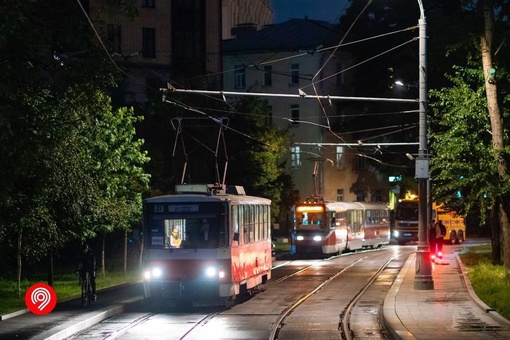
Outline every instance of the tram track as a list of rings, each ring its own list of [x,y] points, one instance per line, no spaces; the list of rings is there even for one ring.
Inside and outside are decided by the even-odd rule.
[[[349,324],[351,312],[366,291],[370,288],[381,273],[396,257],[392,257],[385,263],[380,267],[378,271],[374,274],[363,288],[355,295],[351,301],[340,315],[339,329],[341,333],[343,339],[348,340],[352,340],[353,336]]]
[[[175,308],[167,308],[155,311],[146,305],[130,308],[130,312],[112,318],[103,324],[96,325],[86,333],[78,334],[69,339],[130,339],[142,334],[146,337],[163,337],[169,339],[212,339],[228,337],[233,338],[241,337],[246,338],[288,339],[311,338],[329,338],[356,339],[365,330],[357,330],[353,332],[350,328],[350,316],[356,305],[385,269],[399,257],[406,257],[411,251],[401,252],[398,247],[392,250],[360,252],[317,260],[302,259],[283,262],[274,267],[274,278],[261,287],[260,291],[252,297],[229,308],[220,307],[211,309],[195,308],[187,310]],[[398,273],[397,264],[390,269]],[[391,287],[390,281],[383,284]],[[381,325],[372,325],[373,329]],[[381,336],[373,338],[385,339]]]
[[[288,315],[311,296],[321,289],[331,281],[348,269],[353,266],[363,259],[360,259],[355,262],[340,271],[322,283],[314,289],[305,295],[293,304],[287,309],[284,312],[276,321],[274,325],[271,330],[270,334],[269,339],[278,339],[278,333],[282,326],[284,321]]]

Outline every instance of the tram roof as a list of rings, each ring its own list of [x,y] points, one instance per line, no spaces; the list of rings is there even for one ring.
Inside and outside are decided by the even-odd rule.
[[[210,195],[202,194],[174,194],[172,195],[165,195],[154,197],[144,199],[144,203],[152,203],[191,202],[215,202],[228,201],[240,204],[264,204],[268,205],[272,203],[270,199],[260,197],[243,195],[243,196],[227,194]]]
[[[176,186],[176,193],[144,199],[145,203],[185,202],[210,202],[227,201],[245,204],[270,204],[271,200],[265,198],[253,196],[247,196],[242,186],[225,186],[221,187],[209,184],[181,184]]]
[[[382,202],[327,202],[326,205],[327,209],[329,210],[344,209],[342,210],[357,209],[388,209],[388,203]]]

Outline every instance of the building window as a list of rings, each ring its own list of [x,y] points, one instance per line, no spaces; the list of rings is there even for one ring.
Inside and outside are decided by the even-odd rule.
[[[142,0],[142,7],[153,8],[155,8],[155,0]]]
[[[380,190],[376,190],[375,193],[374,201],[378,202],[382,202],[382,191]]]
[[[121,33],[121,25],[107,24],[107,40],[110,45],[111,50],[115,53],[122,54]]]
[[[364,202],[365,200],[365,192],[362,190],[357,190],[356,193],[356,201],[360,202]]]
[[[344,147],[342,146],[337,146],[336,149],[336,168],[339,169],[343,169]]]
[[[299,104],[292,104],[290,107],[290,115],[291,125],[298,125],[299,123]]]
[[[290,67],[290,85],[298,85],[299,83],[299,64],[291,64]]]
[[[301,165],[300,150],[300,146],[294,146],[292,147],[291,148],[291,168],[293,168],[295,169],[300,167]]]
[[[263,85],[266,86],[272,86],[272,66],[264,66],[264,78]]]
[[[153,8],[155,8],[155,0],[142,0],[142,7]]]
[[[153,28],[144,28],[146,27],[142,28],[142,56],[146,58],[156,58],[156,42],[155,29]]]
[[[337,189],[337,196],[336,200],[340,202],[343,201],[344,201],[344,189]]]
[[[238,89],[245,89],[246,87],[246,71],[243,65],[236,65],[235,68],[235,88]]]

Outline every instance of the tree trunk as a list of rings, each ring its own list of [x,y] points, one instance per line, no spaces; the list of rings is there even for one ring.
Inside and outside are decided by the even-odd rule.
[[[144,244],[144,236],[141,232],[139,239],[139,247],[140,251],[139,260],[139,267],[142,268],[143,266],[143,262]]]
[[[54,276],[53,257],[53,252],[51,248],[48,251],[48,271],[47,275],[48,275],[47,279],[48,281],[48,285],[52,287],[54,282]]]
[[[101,269],[102,275],[104,278],[105,274],[105,237],[103,234],[102,241],[101,258]]]
[[[492,249],[491,258],[492,264],[497,265],[502,265],[501,258],[501,245],[500,240],[501,238],[500,233],[499,210],[499,206],[496,204],[490,212],[489,211],[490,216],[491,236],[491,243]]]
[[[503,154],[504,143],[503,140],[503,122],[497,99],[497,87],[494,75],[490,72],[493,68],[492,59],[492,44],[494,25],[494,0],[485,0],[483,9],[484,19],[484,31],[481,37],[480,42],[487,100],[487,104],[491,123],[492,141],[497,169],[500,181],[504,182],[507,177],[507,164]],[[498,209],[502,239],[503,259],[506,274],[510,276],[510,240],[509,209],[505,197],[498,197]]]
[[[124,266],[123,271],[125,275],[127,272],[127,259],[128,241],[128,232],[129,231],[125,230],[124,241]]]
[[[21,281],[22,261],[22,255],[21,251],[22,243],[22,228],[20,227],[18,235],[17,264],[17,285],[18,297],[21,297]]]

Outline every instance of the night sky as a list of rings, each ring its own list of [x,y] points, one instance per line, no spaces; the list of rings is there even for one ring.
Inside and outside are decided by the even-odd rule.
[[[327,21],[333,23],[337,22],[340,16],[345,9],[349,1],[347,0],[272,0],[272,7],[274,12],[273,23],[280,23],[293,18],[303,18],[306,16],[310,19]]]

